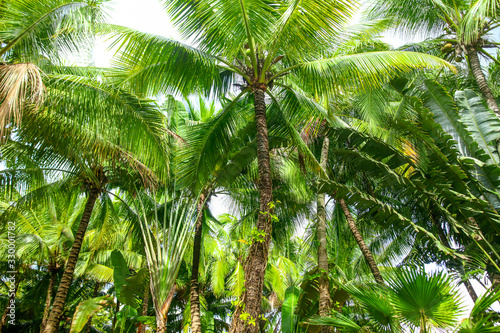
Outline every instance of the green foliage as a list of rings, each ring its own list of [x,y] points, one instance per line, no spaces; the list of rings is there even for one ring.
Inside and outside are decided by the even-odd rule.
[[[71,327],[71,333],[77,333],[81,332],[84,327],[87,323],[88,319],[103,307],[109,307],[114,306],[113,298],[108,295],[89,299],[82,302],[77,306],[72,322]]]
[[[282,332],[287,333],[293,333],[298,331],[298,316],[295,314],[298,302],[299,297],[301,292],[299,288],[295,286],[290,286],[285,293],[285,298],[282,305],[281,309],[282,323]]]
[[[427,274],[421,269],[411,269],[396,271],[396,276],[388,281],[388,285],[392,292],[392,302],[396,311],[401,315],[402,321],[411,327],[419,327],[424,331],[428,332],[431,327],[445,328],[453,326],[456,323],[457,317],[461,312],[461,306],[457,290],[452,285],[450,278],[443,273],[435,273]]]

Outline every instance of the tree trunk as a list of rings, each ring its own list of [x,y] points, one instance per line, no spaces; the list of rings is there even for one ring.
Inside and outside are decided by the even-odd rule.
[[[148,308],[149,298],[150,289],[149,274],[148,277],[148,283],[145,289],[143,299],[142,311],[141,315],[143,316],[147,316],[148,312]],[[147,325],[145,324],[140,323],[138,327],[137,333],[145,333]]]
[[[157,325],[157,333],[166,333],[167,321],[168,317],[167,317],[169,309],[173,300],[176,290],[177,286],[174,284],[167,297],[167,299],[158,312],[157,310],[157,319],[156,317]]]
[[[319,283],[319,316],[329,316],[331,311],[331,300],[329,284],[327,245],[326,218],[325,193],[319,193],[317,196],[317,236],[319,245],[318,250],[318,267],[320,272]],[[325,137],[323,144],[321,155],[320,164],[323,169],[326,170],[328,157],[329,145],[329,139]],[[332,333],[333,331],[332,327],[328,326],[322,326],[321,331],[323,333]]]
[[[40,329],[40,332],[43,332],[45,329],[50,311],[50,309],[52,302],[53,292],[55,285],[57,277],[57,274],[58,270],[52,267],[49,268],[51,275],[47,293],[45,305],[44,312]]]
[[[470,296],[474,303],[475,304],[478,298],[478,297],[471,283],[468,279],[467,279],[463,281],[463,282]]]
[[[481,93],[486,102],[489,109],[492,110],[500,119],[500,110],[496,102],[492,92],[488,84],[484,74],[481,67],[479,58],[477,50],[470,46],[467,50],[471,71],[479,87]]]
[[[347,205],[343,199],[341,199],[338,201],[343,211],[348,223],[350,229],[370,269],[377,283],[384,285],[384,281],[379,270],[371,252],[368,248],[360,232],[359,231]]]
[[[55,333],[58,328],[61,316],[64,310],[67,294],[72,281],[75,268],[79,255],[87,227],[95,204],[100,192],[96,189],[91,190],[77,231],[63,275],[61,279],[47,323],[44,333]]]
[[[202,236],[205,201],[205,195],[203,192],[199,198],[197,207],[198,217],[196,222],[194,242],[193,250],[192,271],[191,281],[190,298],[191,322],[191,333],[201,333],[201,317],[200,312],[199,289],[199,283],[198,278]]]
[[[11,293],[9,289],[9,297],[7,305],[5,310],[0,321],[0,333],[6,325],[8,321],[8,317],[9,313],[11,310],[9,307],[10,304],[15,304],[15,296],[17,292],[19,285],[20,282],[18,277],[16,277],[16,279],[14,283],[14,291],[12,292]]]
[[[244,332],[245,333],[256,333],[260,331],[259,317],[261,310],[261,303],[265,272],[267,264],[271,235],[272,226],[270,216],[271,212],[270,205],[272,198],[272,185],[268,135],[266,115],[265,95],[263,89],[257,88],[254,91],[254,100],[257,140],[257,150],[259,181],[259,193],[260,201],[256,232],[252,236],[252,244],[245,265],[245,290],[241,298],[242,302],[237,307],[233,316],[230,333]]]
[[[115,308],[114,315],[112,323],[112,332],[115,332],[116,325],[117,319],[117,315],[120,310],[120,302],[117,298],[117,300]]]

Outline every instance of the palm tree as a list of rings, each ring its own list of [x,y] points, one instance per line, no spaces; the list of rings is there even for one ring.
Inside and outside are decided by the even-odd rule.
[[[479,59],[480,54],[496,62],[497,60],[484,49],[487,48],[498,48],[498,44],[490,39],[492,32],[500,23],[497,11],[498,3],[494,1],[466,1],[462,2],[426,0],[392,0],[388,1],[374,1],[370,13],[374,18],[386,17],[396,22],[395,30],[411,34],[432,35],[437,36],[435,42],[440,44],[442,53],[449,54],[458,62],[460,62],[462,53],[466,55],[469,67],[483,97],[486,101],[488,107],[500,118],[500,110],[482,69]]]
[[[43,80],[44,70],[49,70],[52,65],[60,63],[60,59],[75,51],[81,51],[90,40],[89,36],[92,24],[101,21],[100,6],[101,0],[78,1],[74,0],[50,0],[42,2],[30,0],[2,1],[0,8],[0,23],[3,28],[0,34],[1,45],[0,50],[0,97],[2,101],[0,108],[0,136],[4,139],[10,123],[18,126],[26,107],[37,108],[43,103],[45,88]]]
[[[378,52],[329,58],[325,58],[323,54],[329,54],[342,24],[347,21],[354,8],[349,2],[314,1],[309,3],[292,3],[277,1],[272,3],[255,0],[248,1],[240,0],[237,6],[231,1],[222,1],[215,4],[206,0],[188,4],[182,1],[166,1],[166,7],[185,38],[196,38],[198,47],[194,48],[166,38],[137,32],[124,28],[114,27],[118,32],[117,43],[122,43],[120,67],[129,71],[117,76],[124,79],[125,84],[145,94],[152,94],[168,91],[187,93],[198,91],[224,93],[233,80],[238,80],[242,90],[232,102],[226,106],[223,112],[231,112],[235,103],[245,94],[253,95],[258,149],[260,212],[256,229],[264,238],[253,243],[245,266],[246,278],[246,291],[242,297],[247,320],[241,320],[242,306],[238,306],[234,316],[231,331],[257,332],[259,325],[252,325],[259,317],[260,302],[271,234],[272,191],[265,95],[282,80],[286,82],[286,76],[296,76],[298,85],[317,91],[338,91],[339,84],[363,87],[379,84],[398,72],[424,67],[448,67],[446,63],[432,57],[410,52]]]
[[[234,117],[234,113],[227,113],[221,117],[213,102],[209,104],[199,97],[197,107],[187,100],[187,109],[180,103],[170,97],[165,104],[164,110],[170,115],[171,128],[175,130],[177,134],[185,140],[180,143],[174,154],[176,163],[175,168],[181,185],[188,187],[193,194],[200,194],[197,206],[197,220],[194,232],[194,238],[192,260],[192,269],[190,285],[190,311],[191,329],[193,333],[201,333],[201,322],[199,292],[199,269],[203,230],[207,208],[207,204],[210,200],[212,193],[220,185],[221,164],[227,163],[231,152],[229,148],[234,129],[241,125],[241,115]],[[230,182],[227,176],[224,181]]]
[[[16,205],[12,211],[8,209],[6,219],[16,221],[18,245],[16,249],[18,256],[30,262],[36,261],[38,266],[45,267],[49,277],[42,320],[40,330],[44,330],[46,325],[53,297],[54,291],[58,278],[58,273],[67,259],[67,247],[71,242],[73,236],[70,231],[76,217],[72,218],[73,211],[79,211],[83,208],[82,201],[78,199],[77,192],[72,193],[66,190],[62,193],[58,191],[50,195],[49,199],[38,198],[39,202],[43,203],[45,207],[38,207],[31,202]],[[36,202],[36,194],[31,193]]]
[[[108,191],[109,187],[122,181],[117,177],[140,177],[149,185],[154,179],[153,172],[142,161],[161,170],[166,156],[166,147],[163,143],[166,133],[161,115],[150,101],[143,101],[132,95],[100,81],[95,77],[75,75],[78,69],[70,69],[70,72],[50,76],[48,107],[34,114],[26,114],[24,124],[19,130],[17,141],[29,143],[28,154],[43,167],[50,165],[53,171],[69,173],[76,184],[83,186],[88,197],[52,308],[45,331],[50,332],[57,330],[87,227],[95,204],[99,196]],[[5,146],[6,156],[19,153]],[[86,119],[86,127],[79,124],[80,119]],[[141,135],[144,140],[133,140]],[[136,156],[143,157],[141,162]],[[149,151],[145,155],[144,148]],[[60,138],[65,138],[63,143]],[[135,157],[132,152],[137,152]]]

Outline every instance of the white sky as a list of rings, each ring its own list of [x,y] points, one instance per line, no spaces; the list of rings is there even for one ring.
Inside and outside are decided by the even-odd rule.
[[[181,39],[178,33],[173,27],[163,7],[162,3],[158,0],[112,0],[106,4],[108,17],[108,22],[113,24],[125,26],[141,31],[169,37],[175,39]],[[100,67],[104,67],[108,66],[113,53],[107,50],[107,44],[104,40],[96,44],[95,56],[96,66]]]
[[[113,0],[107,3],[109,17],[108,21],[113,24],[121,25],[133,28],[141,31],[164,36],[179,40],[180,38],[179,33],[173,28],[160,0]],[[106,41],[101,41],[96,45],[95,56],[95,62],[96,66],[103,67],[109,66],[109,62],[114,53],[108,50]],[[227,204],[220,196],[211,200],[210,207],[214,217],[224,213],[228,213]],[[471,299],[463,286],[461,286],[460,291],[466,307],[466,312],[464,317],[469,313],[472,306]],[[404,42],[394,35],[384,41],[400,45]],[[485,290],[476,282],[472,282],[476,291],[480,296]],[[425,270],[432,270],[436,269],[435,265],[429,265]],[[500,310],[496,307],[496,311]]]

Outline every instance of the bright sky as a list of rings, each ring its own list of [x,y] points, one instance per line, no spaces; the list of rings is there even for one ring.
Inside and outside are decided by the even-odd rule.
[[[108,16],[108,22],[113,24],[125,26],[141,31],[169,37],[175,39],[179,39],[180,37],[177,31],[173,28],[160,0],[112,0],[106,4]],[[109,61],[114,53],[107,50],[107,43],[102,41],[96,45],[95,56],[96,66],[100,66],[104,67],[109,65]]]
[[[113,0],[107,3],[109,19],[109,23],[130,27],[141,31],[164,36],[179,40],[180,37],[177,31],[173,28],[160,0]],[[100,66],[104,67],[108,66],[113,53],[108,50],[106,42],[102,41],[96,45],[95,56],[96,66]],[[214,217],[227,212],[227,202],[220,196],[211,200],[210,207]],[[460,292],[466,306],[466,313],[467,315],[472,307],[471,300],[463,286],[460,286]],[[482,294],[485,290],[478,283],[473,281],[473,285],[478,294]],[[399,38],[392,36],[385,41],[394,44],[402,44]],[[436,265],[430,265],[425,268],[430,271],[436,269]]]

